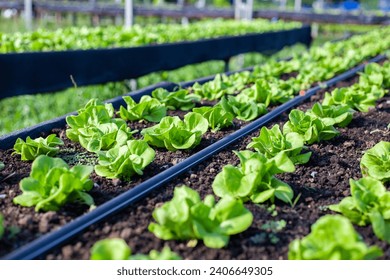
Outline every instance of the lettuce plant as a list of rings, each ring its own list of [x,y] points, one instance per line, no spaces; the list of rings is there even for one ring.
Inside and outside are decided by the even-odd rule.
[[[352,108],[360,111],[361,112],[368,112],[369,109],[375,106],[376,100],[381,97],[382,97],[382,93],[377,92],[377,87],[370,88],[374,91],[372,92],[362,89],[357,85],[347,88],[338,88],[332,91],[331,95],[327,92],[321,105],[347,105]]]
[[[62,206],[67,203],[76,202],[80,202],[89,205],[94,203],[93,198],[85,192],[92,189],[94,183],[88,178],[93,170],[92,166],[77,165],[71,168],[61,159],[57,158],[52,158],[42,154],[33,161],[30,176],[21,180],[20,187],[22,194],[14,198],[13,202],[22,206],[29,207],[35,206],[35,211],[56,211]]]
[[[17,139],[14,146],[14,150],[13,154],[21,154],[21,160],[33,160],[40,155],[54,156],[58,153],[59,149],[58,145],[64,145],[63,141],[54,134],[52,134],[45,138],[40,137],[35,139],[31,139],[28,135],[25,142],[20,138]]]
[[[131,177],[136,174],[143,175],[143,169],[153,161],[155,156],[155,152],[144,140],[128,140],[124,145],[115,147],[105,152],[99,152],[99,164],[95,166],[95,171],[97,175],[111,179],[116,178],[121,178],[129,181]]]
[[[234,117],[231,113],[225,111],[220,105],[217,105],[212,107],[204,106],[199,108],[195,108],[194,107],[193,112],[201,114],[208,122],[212,132],[215,132],[223,128],[228,127],[233,125],[233,121]]]
[[[199,100],[199,98],[193,94],[189,94],[187,89],[182,89],[172,92],[167,91],[167,90],[162,88],[158,88],[152,92],[152,96],[161,102],[161,103],[165,105],[167,109],[172,110],[181,109],[179,110],[186,111],[190,110],[195,106],[195,102]]]
[[[363,73],[358,73],[360,74],[359,83],[363,88],[369,88],[373,86],[376,86],[380,88],[383,86],[385,86],[384,83],[386,79],[385,72],[386,71],[382,72],[382,69],[386,68],[384,67],[383,67],[376,63],[371,63],[366,65]]]
[[[339,127],[345,127],[352,121],[353,117],[354,110],[347,105],[322,105],[319,103],[315,103],[311,109],[306,112],[308,114],[315,117],[320,119],[326,126],[330,126],[335,125]]]
[[[207,130],[209,125],[207,120],[199,113],[192,112],[185,115],[183,121],[177,116],[173,117],[169,116],[163,118],[159,124],[142,130],[141,134],[144,136],[144,140],[155,147],[165,148],[171,151],[175,151],[179,149],[192,149],[200,143],[202,136]]]
[[[107,239],[101,240],[95,243],[91,249],[91,260],[179,260],[182,258],[174,252],[168,247],[164,247],[161,252],[154,250],[150,251],[148,255],[141,254],[131,255],[132,253],[131,249],[126,243],[123,239],[117,238],[111,238]]]
[[[222,97],[220,104],[225,111],[230,113],[238,119],[246,121],[250,121],[255,119],[259,116],[264,114],[267,112],[265,104],[261,103],[257,103],[245,95],[235,97],[235,96]]]
[[[295,132],[299,134],[303,137],[304,143],[311,144],[325,140],[330,140],[340,133],[331,125],[327,125],[320,119],[297,109],[295,109],[290,112],[289,117],[289,121],[284,124],[283,129],[283,133],[286,134],[293,132]]]
[[[220,197],[233,197],[245,200],[250,200],[255,203],[262,203],[269,200],[273,203],[276,198],[290,204],[293,197],[293,191],[289,185],[274,177],[275,174],[286,172],[294,172],[295,168],[293,163],[284,152],[278,153],[274,158],[268,159],[263,155],[255,152],[247,151],[235,152],[240,160],[240,165],[237,167],[230,165],[224,166],[222,171],[216,176],[212,186],[214,193]]]
[[[142,96],[140,101],[138,104],[129,96],[124,96],[123,98],[127,105],[127,109],[120,105],[120,117],[125,120],[135,121],[140,120],[146,120],[150,122],[159,122],[162,118],[166,116],[166,108],[160,101],[156,99],[146,95],[147,96]]]
[[[229,197],[221,198],[217,204],[213,196],[209,195],[202,201],[198,193],[186,186],[175,188],[173,197],[171,201],[167,202],[153,211],[153,217],[157,223],[151,223],[148,228],[153,233],[159,238],[165,240],[194,240],[201,239],[207,247],[214,248],[221,248],[228,245],[230,235],[237,234],[244,231],[251,225],[253,218],[252,213],[244,207],[242,201]]]
[[[369,247],[363,242],[361,238],[355,230],[349,220],[339,215],[327,215],[320,218],[311,228],[311,233],[302,239],[291,242],[289,246],[288,258],[291,260],[369,260],[378,258],[383,254],[380,248],[373,246]]]
[[[247,148],[254,148],[257,152],[261,153],[269,159],[275,157],[279,153],[283,151],[290,160],[295,164],[303,164],[308,162],[311,156],[311,152],[301,154],[301,152],[304,147],[303,139],[298,133],[292,132],[285,135],[280,131],[279,125],[275,124],[271,129],[267,129],[266,127],[262,127],[258,137],[253,137],[251,142],[248,144]]]
[[[384,182],[386,181],[390,181],[390,142],[382,141],[373,147],[365,152],[361,160],[360,165],[363,176],[370,176]]]
[[[99,125],[78,129],[78,142],[86,149],[91,152],[97,152],[101,150],[108,150],[116,146],[120,146],[125,144],[128,140],[133,138],[132,134],[137,131],[131,131],[127,125],[124,120],[118,119],[112,119],[110,123],[97,124]]]
[[[231,94],[232,87],[232,83],[228,77],[224,74],[217,74],[214,79],[201,85],[199,83],[195,83],[192,87],[193,93],[197,96],[202,99],[213,100],[219,99],[223,96],[227,94]]]
[[[66,135],[70,140],[78,142],[78,129],[96,125],[103,123],[109,123],[114,114],[114,109],[111,103],[107,103],[109,104],[104,104],[100,102],[96,99],[91,99],[83,108],[78,111],[78,115],[74,116],[67,116],[66,121],[70,128],[66,130]]]
[[[350,178],[351,196],[344,198],[339,204],[328,206],[332,210],[341,213],[355,224],[361,226],[365,226],[371,223],[375,234],[379,239],[384,240],[390,243],[390,192],[386,190],[382,182],[370,177],[366,177],[356,181]]]

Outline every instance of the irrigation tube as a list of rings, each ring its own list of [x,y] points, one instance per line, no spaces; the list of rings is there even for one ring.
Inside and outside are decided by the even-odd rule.
[[[172,179],[227,147],[234,142],[258,129],[281,114],[292,108],[315,94],[322,88],[331,86],[338,82],[354,76],[357,72],[363,70],[366,63],[353,68],[342,74],[320,85],[310,89],[303,96],[297,96],[239,130],[227,136],[174,166],[164,171],[144,182],[134,188],[103,204],[92,211],[78,218],[67,224],[58,230],[45,235],[5,256],[4,259],[16,260],[17,259],[34,259],[39,257],[70,239],[92,225],[99,222],[136,202]],[[367,63],[378,62],[386,57],[381,55],[369,60]]]

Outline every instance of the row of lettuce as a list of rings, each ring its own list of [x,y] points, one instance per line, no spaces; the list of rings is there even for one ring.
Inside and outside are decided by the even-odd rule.
[[[184,26],[180,24],[156,24],[144,26],[135,25],[131,28],[127,28],[120,26],[94,27],[70,27],[57,29],[53,31],[41,29],[31,32],[22,33],[18,32],[12,34],[0,33],[0,53],[39,51],[55,51],[77,49],[88,49],[122,47],[132,47],[146,45],[167,43],[185,41],[189,41],[233,35],[241,35],[249,33],[259,33],[289,29],[301,27],[300,23],[294,22],[272,21],[261,19],[257,19],[250,22],[246,21],[222,20],[210,20],[197,22]]]
[[[365,35],[354,37],[347,41],[324,45],[324,49],[312,49],[306,54],[288,61],[271,62],[250,72],[241,72],[229,76],[217,75],[214,80],[202,85],[196,84],[189,88],[170,92],[160,88],[152,93],[152,97],[143,97],[138,104],[129,97],[125,97],[127,108],[121,107],[118,113],[121,118],[114,118],[115,113],[111,104],[102,104],[92,100],[75,116],[68,116],[67,121],[69,128],[66,132],[69,139],[78,142],[89,151],[97,153],[99,157],[99,163],[95,167],[96,174],[109,178],[118,178],[129,180],[136,174],[142,175],[143,170],[154,158],[155,152],[150,146],[172,150],[194,148],[201,140],[202,136],[209,128],[213,131],[232,125],[233,118],[250,121],[265,113],[269,105],[282,103],[293,97],[294,93],[307,88],[312,82],[327,79],[367,58],[386,50],[390,44],[388,39],[372,45],[372,40],[388,34],[390,30],[385,29]],[[21,181],[20,186],[23,193],[14,199],[15,203],[29,207],[34,206],[37,211],[57,210],[65,203],[79,201],[92,205],[94,200],[87,192],[94,186],[89,177],[94,168],[92,166],[78,165],[71,168],[61,158],[52,158],[59,150],[62,140],[53,134],[45,138],[17,140],[14,147],[16,153],[20,153],[23,160],[34,160],[30,176]],[[290,188],[272,176],[280,171],[274,166],[285,160],[285,156],[268,161],[250,152],[238,152],[243,166],[247,165],[243,162],[259,161],[268,168],[271,173],[261,175],[272,179],[271,185],[279,185],[278,191],[269,191],[258,194],[248,194],[240,198],[247,200],[252,197],[257,201],[272,200],[278,198],[290,203],[292,196]],[[230,212],[224,208],[239,207],[246,215],[246,222],[251,221],[251,214],[247,212],[242,203],[230,198],[222,199],[216,204],[213,199],[209,198],[203,202],[195,195],[191,195],[199,208],[214,214],[212,220],[219,219],[219,211]],[[372,87],[372,80],[376,80],[377,86],[382,80],[388,82],[388,63],[384,67],[374,66],[366,68],[366,87]],[[131,122],[140,120],[160,123],[141,131],[144,140],[133,140],[135,131],[131,131],[126,121]],[[185,116],[183,121],[177,117],[167,117],[165,112],[170,109],[194,110]],[[229,235],[236,233],[237,229],[216,237],[214,248],[227,245]],[[200,99],[220,100],[214,107],[194,107]],[[318,139],[325,139],[324,135],[336,135],[333,130],[320,129],[317,134]],[[245,178],[246,167],[237,168],[233,167],[226,169]],[[296,156],[295,163],[304,162],[310,155],[299,155],[295,149]],[[360,98],[350,97],[355,91],[342,91],[345,100],[354,100]],[[282,74],[296,72],[297,76],[286,80],[279,79]],[[326,111],[318,104],[312,111],[316,114]],[[335,104],[343,101],[331,95],[328,102]],[[290,128],[285,128],[291,130],[295,121],[291,120]],[[306,75],[310,67],[313,75]],[[300,119],[302,114],[298,113],[294,118]],[[292,167],[287,164],[285,168],[287,172]],[[155,225],[157,233],[160,226]],[[308,122],[318,123],[315,119]],[[182,192],[187,193],[185,187]],[[202,224],[198,230],[202,231]]]
[[[247,148],[254,148],[255,152],[248,150],[234,152],[241,159],[238,166],[226,165],[216,177],[212,185],[213,193],[220,198],[217,204],[213,195],[208,195],[202,200],[196,191],[186,186],[176,187],[172,199],[153,211],[153,217],[156,222],[149,225],[149,230],[162,240],[201,240],[208,248],[221,248],[228,245],[230,235],[238,234],[249,228],[253,220],[253,214],[244,206],[244,202],[257,204],[269,201],[273,203],[275,199],[292,204],[293,192],[290,186],[274,177],[275,174],[295,171],[295,165],[306,163],[310,160],[311,153],[301,153],[305,146],[334,138],[339,133],[335,127],[346,127],[352,120],[355,110],[366,112],[375,105],[375,101],[384,96],[390,80],[386,76],[390,69],[388,61],[383,67],[371,63],[360,77],[359,82],[348,88],[340,88],[328,93],[322,103],[317,103],[310,109],[305,112],[298,110],[292,110],[281,132],[278,124],[269,129],[263,126],[258,137],[253,138]],[[372,148],[366,151],[361,160],[361,168],[364,178],[350,181],[352,197],[344,198],[338,205],[330,205],[329,209],[342,213],[345,217],[338,215],[327,215],[320,218],[312,227],[311,233],[302,239],[290,242],[288,259],[375,259],[383,253],[377,246],[367,247],[350,222],[361,226],[372,224],[375,235],[380,239],[390,243],[390,192],[386,191],[383,182],[390,181],[390,142],[382,141]],[[138,255],[130,256],[130,250],[124,240],[115,238],[102,240],[96,243],[91,250],[91,259],[160,259],[164,257],[177,260],[179,256],[166,247],[161,254],[153,250],[152,256]],[[342,91],[344,98],[339,98]]]

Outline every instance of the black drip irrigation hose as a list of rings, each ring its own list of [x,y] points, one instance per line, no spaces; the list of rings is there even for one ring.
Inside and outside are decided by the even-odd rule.
[[[77,218],[56,231],[47,234],[5,256],[3,259],[18,260],[36,259],[80,233],[88,227],[99,222],[133,204],[159,188],[172,179],[224,149],[241,138],[255,131],[281,114],[285,112],[309,98],[323,88],[332,86],[338,82],[354,76],[357,72],[362,71],[367,63],[377,62],[386,58],[386,56],[380,55],[365,63],[351,69],[321,84],[306,91],[304,95],[300,95],[281,105],[269,113],[202,150],[186,159],[180,163],[160,173],[144,182],[96,208],[91,212]]]

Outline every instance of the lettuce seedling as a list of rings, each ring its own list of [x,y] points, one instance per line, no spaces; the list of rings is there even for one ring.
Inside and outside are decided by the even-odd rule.
[[[259,116],[265,114],[267,111],[265,104],[261,103],[257,103],[255,102],[245,95],[238,95],[237,97],[233,96],[223,97],[219,103],[225,111],[230,113],[238,119],[246,121],[250,121],[255,119]]]
[[[341,213],[355,224],[361,226],[365,226],[370,223],[372,224],[375,235],[380,239],[390,243],[390,192],[386,190],[382,182],[376,179],[370,177],[366,177],[356,181],[350,178],[351,196],[344,198],[339,204],[328,206],[332,210]]]
[[[45,138],[40,137],[32,140],[29,136],[26,138],[26,142],[19,138],[15,141],[14,150],[13,154],[21,154],[21,160],[33,160],[39,156],[39,155],[43,155],[54,156],[58,153],[59,149],[58,145],[64,145],[63,141],[54,134],[52,134]]]
[[[286,172],[294,172],[295,168],[293,163],[284,152],[280,152],[273,158],[267,159],[264,155],[246,150],[238,152],[234,151],[240,160],[240,165],[237,167],[230,165],[224,166],[222,171],[216,176],[212,186],[214,193],[220,197],[233,197],[245,200],[250,200],[255,203],[262,203],[268,200],[274,203],[275,197],[287,203],[291,203],[294,193],[290,186],[274,177],[275,174]]]
[[[131,131],[124,120],[120,119],[112,119],[110,123],[96,124],[98,125],[78,129],[78,139],[81,145],[86,149],[91,152],[97,152],[101,150],[108,150],[116,146],[120,146],[125,144],[128,140],[133,138],[132,134],[137,131]]]
[[[192,112],[185,115],[183,121],[177,116],[173,117],[169,116],[163,118],[159,124],[142,130],[141,134],[144,136],[144,140],[155,147],[165,148],[171,151],[175,151],[179,149],[192,149],[200,143],[202,136],[207,130],[209,125],[208,122],[201,114]]]
[[[305,113],[320,119],[326,126],[332,126],[345,127],[352,121],[355,110],[351,109],[348,105],[322,105],[319,103],[315,103],[311,109]]]
[[[192,87],[193,93],[201,99],[214,100],[219,99],[223,96],[227,94],[232,94],[232,83],[228,77],[224,74],[217,74],[214,79],[210,81],[203,84],[195,83]]]
[[[196,95],[187,93],[189,91],[185,89],[181,89],[179,90],[174,92],[170,92],[165,89],[161,88],[158,88],[152,92],[152,96],[157,99],[163,104],[165,105],[167,109],[172,110],[181,109],[179,110],[186,111],[190,110],[195,106],[195,102],[199,100],[199,99]]]
[[[84,108],[78,111],[78,115],[74,116],[67,116],[66,121],[70,128],[66,130],[66,134],[69,139],[76,142],[79,142],[78,137],[79,136],[78,129],[97,125],[102,123],[106,123],[110,122],[114,114],[114,109],[112,104],[104,104],[100,102],[96,99],[91,99],[85,106]]]
[[[302,137],[298,133],[292,132],[285,135],[280,131],[279,125],[275,124],[270,130],[263,126],[258,137],[253,137],[251,142],[247,145],[247,148],[254,148],[258,152],[263,154],[269,159],[275,157],[279,153],[283,151],[290,160],[295,164],[304,164],[308,162],[311,156],[311,152],[301,154],[302,149],[305,148]]]
[[[23,193],[13,199],[13,202],[22,206],[29,207],[35,206],[35,211],[56,211],[62,206],[67,203],[76,202],[80,202],[89,205],[94,203],[93,198],[85,192],[92,189],[94,183],[88,178],[93,170],[92,166],[77,165],[71,168],[60,158],[52,158],[42,154],[33,161],[30,176],[21,180],[20,187]]]
[[[347,88],[338,88],[332,91],[331,95],[327,92],[321,105],[347,105],[352,108],[360,111],[361,112],[368,112],[369,109],[375,106],[376,100],[383,96],[378,91],[377,93],[373,87],[374,92],[372,92],[359,88],[360,85],[354,86]]]
[[[237,234],[244,231],[251,225],[253,218],[252,213],[244,207],[242,201],[229,197],[225,197],[221,199],[216,204],[213,196],[209,195],[205,197],[204,201],[201,201],[199,194],[195,191],[185,186],[175,188],[173,199],[153,211],[153,217],[157,223],[151,223],[148,228],[153,233],[159,238],[165,240],[188,240],[201,239],[207,247],[214,248],[221,248],[228,245],[230,235]]]
[[[149,96],[145,95],[146,96],[142,96],[140,101],[138,104],[129,96],[124,96],[123,98],[127,105],[127,109],[120,105],[120,115],[122,119],[127,120],[133,121],[142,120],[146,120],[150,122],[159,122],[162,118],[166,116],[166,112],[167,110],[165,106],[158,100]]]
[[[215,132],[223,128],[228,127],[233,125],[233,121],[234,117],[231,113],[225,111],[220,105],[215,105],[217,106],[210,107],[206,106],[198,108],[193,108],[193,112],[201,114],[208,122],[212,132]]]
[[[327,125],[320,119],[297,109],[295,109],[290,112],[289,117],[289,121],[284,124],[283,129],[283,133],[286,134],[293,132],[300,134],[303,138],[305,144],[311,144],[325,140],[330,140],[340,133],[331,125]]]
[[[370,176],[379,180],[384,181],[382,182],[390,181],[390,142],[382,141],[373,147],[365,152],[361,160],[360,165],[363,176]]]
[[[95,243],[91,249],[91,260],[181,260],[181,257],[174,252],[168,247],[164,247],[161,252],[154,250],[150,251],[148,255],[141,254],[131,255],[132,252],[130,247],[126,243],[123,239],[117,238],[111,238],[107,239],[101,240]]]
[[[381,256],[383,253],[379,247],[375,246],[368,247],[362,240],[349,221],[349,220],[339,215],[327,215],[322,217],[315,223],[311,226],[311,233],[302,239],[291,242],[289,246],[288,259],[291,260],[368,260],[375,259]]]
[[[383,67],[376,63],[370,63],[366,65],[363,73],[359,73],[360,76],[359,81],[359,85],[360,85],[364,88],[369,88],[373,86],[377,86],[378,88],[382,87],[385,80],[384,73],[382,73],[382,71]]]
[[[119,178],[127,180],[130,180],[133,175],[137,174],[142,175],[143,173],[143,169],[153,161],[155,156],[155,152],[144,140],[128,140],[125,145],[115,147],[105,152],[99,152],[99,164],[95,166],[95,171],[97,175],[111,179],[115,178]]]

